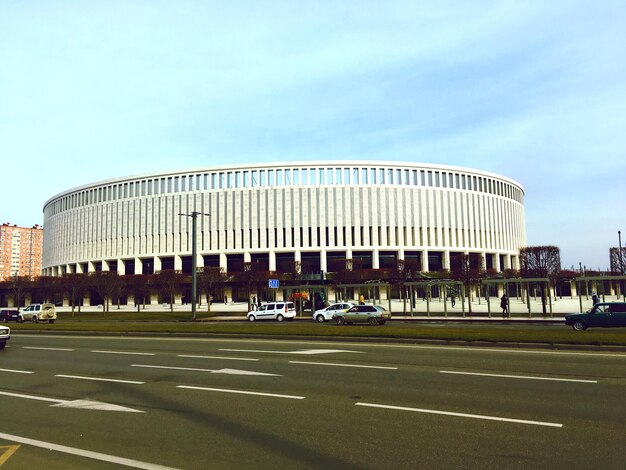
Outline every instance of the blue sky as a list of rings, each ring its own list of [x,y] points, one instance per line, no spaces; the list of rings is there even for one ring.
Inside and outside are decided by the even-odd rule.
[[[134,174],[232,163],[356,159],[438,163],[476,168],[509,176],[525,186],[527,243],[559,245],[564,269],[580,262],[590,268],[607,268],[609,247],[617,245],[617,230],[626,231],[626,12],[623,1],[419,1],[104,1],[0,1],[0,153],[3,163],[0,221],[26,226],[43,223],[42,208],[48,198],[67,189],[100,180]]]

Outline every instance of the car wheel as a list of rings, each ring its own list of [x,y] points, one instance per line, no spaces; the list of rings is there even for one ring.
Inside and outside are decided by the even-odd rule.
[[[17,322],[19,323],[23,323],[24,321],[23,317],[19,316]]]
[[[277,321],[281,322],[284,321],[284,316],[282,314],[278,314],[277,317]]]
[[[54,319],[50,319],[49,322],[51,324],[52,324],[56,321]]]
[[[370,317],[368,320],[369,324],[372,326],[374,326],[378,325],[378,320],[374,317]]]
[[[587,328],[585,323],[583,321],[579,320],[578,320],[574,322],[572,326],[573,330],[578,331],[582,331],[586,329]]]
[[[257,319],[255,317],[254,315],[250,315],[248,318],[248,321],[253,322]]]
[[[35,323],[38,323],[38,319],[36,315],[32,317],[32,321]]]
[[[341,326],[345,324],[345,319],[342,317],[337,317],[336,320],[336,324],[339,326]]]
[[[324,316],[320,314],[318,316],[317,314],[316,321],[319,323],[323,323],[325,320]]]
[[[2,341],[4,342],[0,342],[0,350],[4,349],[6,344],[6,341]]]

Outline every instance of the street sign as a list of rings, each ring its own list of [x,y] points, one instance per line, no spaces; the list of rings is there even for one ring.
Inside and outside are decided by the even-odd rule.
[[[279,289],[279,279],[269,279],[269,288]]]

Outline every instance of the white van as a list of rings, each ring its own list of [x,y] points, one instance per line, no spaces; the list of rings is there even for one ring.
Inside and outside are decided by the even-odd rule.
[[[36,304],[31,304],[19,313],[18,322],[31,321],[36,323],[40,321],[47,321],[53,324],[57,317],[57,313],[54,304],[47,303],[41,304]]]
[[[257,310],[253,310],[247,313],[247,320],[253,322],[257,320],[268,319],[275,319],[278,321],[282,321],[286,319],[292,320],[296,316],[295,305],[293,301],[285,301],[281,302],[269,302],[260,306]]]

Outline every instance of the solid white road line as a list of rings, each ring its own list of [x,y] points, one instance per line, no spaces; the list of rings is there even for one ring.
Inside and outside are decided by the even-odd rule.
[[[569,379],[544,377],[530,376],[508,375],[502,374],[478,373],[440,370],[439,373],[449,374],[466,375],[477,376],[494,377],[505,378],[526,379],[533,380],[556,381],[568,382],[589,383],[598,383],[597,380]]]
[[[250,395],[272,397],[276,398],[297,399],[299,400],[307,398],[302,396],[285,395],[279,394],[256,392],[245,391],[239,390],[225,389],[204,387],[190,386],[178,385],[177,388],[196,390],[209,391],[228,393]]]
[[[247,361],[259,361],[259,359],[255,358],[241,358],[231,357],[213,356],[191,355],[177,355],[177,357],[192,358],[216,359],[230,360]]]
[[[74,351],[74,349],[66,348],[61,348],[41,347],[31,347],[25,346],[23,347],[24,349],[39,350],[60,351]]]
[[[155,353],[135,352],[117,351],[97,350],[93,350],[90,352],[95,353],[110,354],[131,355],[153,356],[155,355]]]
[[[152,368],[160,369],[179,370],[192,371],[207,372],[215,374],[242,375],[265,376],[272,376],[279,377],[282,375],[275,374],[252,371],[232,369],[225,368],[216,370],[210,369],[193,368],[183,367],[166,366],[162,366],[139,364],[132,364],[131,367],[135,367]]]
[[[144,384],[145,382],[129,380],[114,379],[106,378],[92,377],[78,376],[59,374],[54,377],[67,378],[85,380],[97,381],[110,382],[120,383],[133,384]]]
[[[102,453],[71,447],[51,443],[4,433],[0,433],[0,439],[6,440],[10,442],[16,442],[27,445],[64,453],[124,466],[148,470],[175,470],[174,468],[135,460]]]
[[[347,364],[331,363],[315,362],[297,361],[289,361],[289,363],[297,364],[318,365],[327,366],[344,367],[361,368],[374,369],[378,369],[397,370],[397,367],[378,366],[358,365]]]
[[[469,414],[453,412],[406,407],[359,402],[354,405],[359,406],[405,411],[442,415],[468,418],[506,422],[521,424],[525,424],[560,428],[564,426],[560,423],[556,423],[506,418],[483,415]]]
[[[15,373],[28,374],[32,374],[35,372],[29,371],[16,370],[6,369],[0,369],[0,372],[8,372]]]

